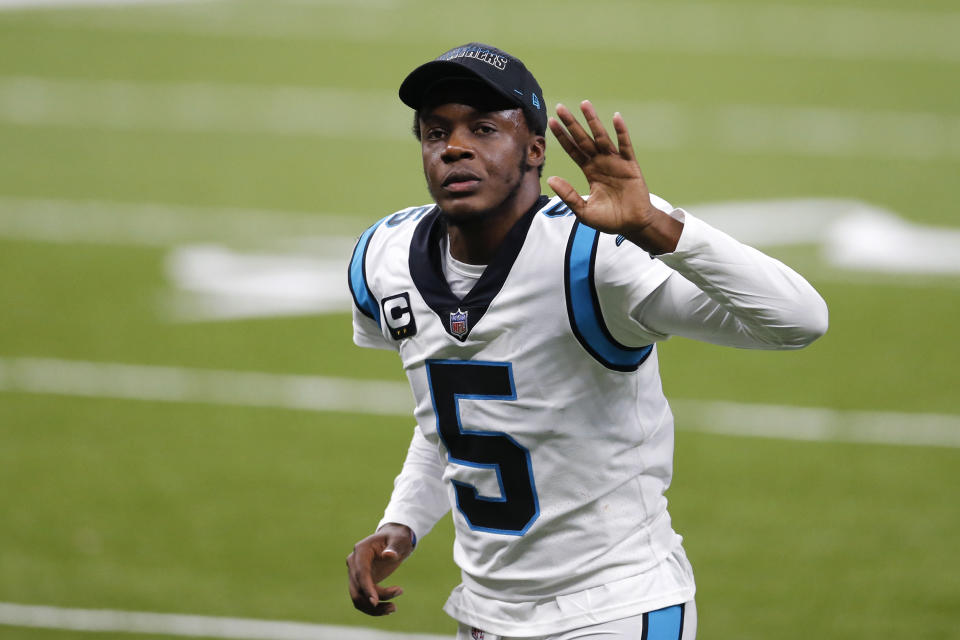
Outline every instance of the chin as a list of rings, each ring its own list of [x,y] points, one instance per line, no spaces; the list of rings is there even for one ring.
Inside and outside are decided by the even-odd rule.
[[[436,203],[439,205],[446,217],[452,221],[468,221],[481,217],[489,210],[490,206],[485,206],[481,199],[473,195],[455,198],[446,197],[442,198],[435,198]]]

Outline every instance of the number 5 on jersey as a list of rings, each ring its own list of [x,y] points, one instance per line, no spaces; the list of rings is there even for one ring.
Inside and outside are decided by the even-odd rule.
[[[494,470],[500,487],[500,497],[484,497],[473,485],[453,480],[457,505],[471,529],[511,535],[523,535],[539,516],[539,506],[532,470],[529,451],[505,432],[464,430],[460,417],[460,401],[465,399],[476,400],[507,401],[517,400],[510,363],[450,360],[428,360],[426,364],[428,379],[440,437],[447,448],[450,463]]]

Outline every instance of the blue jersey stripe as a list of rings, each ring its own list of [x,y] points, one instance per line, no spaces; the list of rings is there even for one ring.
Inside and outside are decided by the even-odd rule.
[[[646,628],[642,636],[647,640],[680,640],[682,631],[683,605],[675,605],[670,607],[647,613],[645,617]]]
[[[359,239],[354,249],[348,272],[348,281],[355,304],[360,311],[380,324],[380,311],[379,306],[368,285],[366,278],[366,255],[370,239],[377,228],[390,216],[386,216],[366,230]]]
[[[597,230],[577,222],[573,228],[567,250],[565,278],[568,312],[573,330],[578,339],[592,356],[609,368],[622,371],[633,371],[647,358],[652,350],[652,345],[636,348],[622,345],[612,337],[603,320],[594,280],[594,270],[599,234]]]

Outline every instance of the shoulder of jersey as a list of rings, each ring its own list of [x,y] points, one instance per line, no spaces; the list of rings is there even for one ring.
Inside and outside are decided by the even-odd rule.
[[[358,241],[357,246],[364,251],[371,247],[379,249],[396,242],[408,242],[418,223],[422,218],[433,211],[436,205],[431,204],[408,207],[385,216],[366,229]],[[560,220],[569,217],[569,223],[563,226],[568,230],[575,219],[572,211],[555,195],[537,212],[536,216],[549,220]]]
[[[374,242],[378,245],[403,237],[409,237],[416,227],[416,223],[436,207],[432,204],[408,207],[385,216],[369,227],[360,238],[359,244]]]
[[[381,264],[390,264],[391,258],[395,258],[394,251],[409,251],[410,237],[416,226],[415,221],[420,219],[435,207],[432,205],[422,205],[403,209],[383,217],[364,231],[356,242],[348,267],[348,284],[356,307],[362,313],[380,324],[380,312],[378,299],[371,289],[370,278]]]

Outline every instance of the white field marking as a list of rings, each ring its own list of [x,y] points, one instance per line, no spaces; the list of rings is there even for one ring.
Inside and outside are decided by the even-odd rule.
[[[342,264],[362,230],[385,212],[354,215],[193,206],[152,203],[130,203],[21,198],[0,195],[0,237],[39,242],[105,244],[180,248],[170,259],[171,272],[194,273],[190,261],[217,260],[236,256],[220,244],[258,249],[251,259],[276,257],[294,261],[299,256]],[[692,213],[743,242],[755,246],[823,245],[830,261],[837,266],[900,273],[960,274],[960,229],[928,226],[905,221],[889,210],[852,199],[802,198],[796,199],[720,202],[683,205]],[[905,239],[916,251],[903,247]],[[265,263],[272,270],[276,264]]]
[[[843,275],[852,270],[889,277],[904,274],[919,276],[909,284],[928,285],[929,281],[921,276],[960,276],[960,230],[920,226],[903,220],[891,213],[855,200],[805,200],[717,203],[691,207],[696,214],[745,243],[756,246],[819,244],[827,264],[843,268]],[[327,237],[324,245],[301,242],[299,248],[282,252],[245,252],[214,245],[179,246],[166,257],[166,274],[176,290],[165,302],[164,311],[175,321],[202,321],[349,311],[353,302],[343,277],[354,239]],[[837,279],[837,273],[825,275],[822,279]]]
[[[35,358],[0,358],[0,389],[7,391],[87,397],[98,397],[180,403],[192,403],[297,409],[301,410],[354,412],[384,415],[411,415],[414,405],[409,387],[402,383],[310,376],[106,363]]]
[[[836,219],[829,227],[824,249],[825,256],[830,264],[839,267],[879,273],[951,275],[960,274],[960,229],[936,227],[912,224],[890,213],[883,215],[864,210],[858,213]]]
[[[14,239],[56,243],[80,243],[158,247],[169,247],[183,244],[220,242],[243,245],[254,243],[258,246],[285,239],[311,239],[311,250],[317,250],[316,243],[331,245],[330,251],[321,250],[318,255],[329,253],[338,255],[344,242],[351,242],[370,224],[380,217],[381,212],[365,217],[333,214],[148,203],[128,203],[101,201],[79,201],[21,198],[0,196],[0,236]]]
[[[166,259],[166,273],[176,290],[162,300],[163,312],[178,321],[215,320],[349,311],[352,299],[345,282],[347,264],[357,236],[373,220],[339,215],[135,203],[77,202],[0,197],[0,237],[43,242],[130,245],[164,248],[174,247]],[[236,246],[253,248],[257,251],[239,251]]]
[[[84,7],[98,7],[132,5],[196,3],[200,0],[0,0],[0,10],[11,9],[50,9]],[[202,0],[206,2],[211,2],[219,0]]]
[[[321,411],[335,411],[382,415],[410,416],[414,405],[407,383],[307,376],[75,361],[40,358],[0,358],[0,391],[71,396]],[[840,410],[726,402],[710,402],[680,399],[673,402],[679,429],[730,435],[802,440],[893,444],[960,448],[960,415]]]
[[[390,632],[353,627],[286,621],[155,613],[98,609],[85,609],[42,606],[0,602],[0,625],[88,632],[114,632],[244,640],[448,640],[451,636],[427,634]]]
[[[0,123],[23,126],[56,126],[128,131],[225,132],[235,134],[256,134],[362,138],[413,142],[410,111],[389,91],[315,87],[263,86],[208,84],[154,84],[8,76],[0,78]],[[621,111],[631,127],[631,134],[636,146],[669,149],[711,149],[740,154],[777,153],[806,156],[856,156],[921,159],[960,158],[960,117],[927,112],[881,111],[820,107],[737,105],[702,106],[664,101],[636,103],[600,100],[597,107],[606,110],[606,104]]]
[[[960,275],[960,229],[924,225],[905,220],[889,210],[851,199],[812,199],[799,199],[710,203],[691,205],[690,211],[746,244],[764,247],[798,245],[820,245],[826,263],[835,267],[885,274]]]
[[[403,4],[409,4],[408,0],[274,0],[274,7],[282,7],[283,5],[294,6],[300,6],[312,9],[329,7],[360,8],[365,9],[394,7]]]
[[[101,398],[112,398],[165,402],[283,408],[311,411],[338,411],[384,415],[409,415],[413,413],[413,402],[409,387],[404,384],[392,382],[205,369],[135,365],[36,358],[0,358],[0,389],[7,391]]]
[[[0,237],[43,242],[114,244],[173,248],[165,259],[165,272],[174,289],[160,299],[161,313],[175,321],[203,321],[350,311],[352,301],[344,280],[349,256],[360,230],[380,214],[364,218],[301,213],[149,204],[41,200],[0,197]],[[955,276],[960,274],[960,230],[925,226],[904,221],[891,212],[856,200],[832,199],[779,200],[708,203],[688,207],[691,212],[746,243],[755,246],[820,245],[827,269],[817,269],[816,280],[883,284],[895,275],[903,286],[930,286],[930,276]],[[955,286],[941,279],[936,286]],[[806,268],[820,268],[819,262]]]
[[[838,410],[834,409],[711,401],[671,400],[679,429],[700,432],[737,436],[746,436],[793,440],[909,445],[960,448],[960,415],[895,412]]]
[[[578,23],[577,38],[556,38],[568,25],[568,16],[582,7],[571,2],[513,3],[514,20],[505,22],[494,6],[470,16],[472,31],[479,33],[498,33],[503,40],[521,42],[528,48],[599,51],[718,55],[761,55],[822,60],[910,60],[954,63],[960,61],[960,11],[944,10],[766,4],[628,2],[616,0],[591,2],[592,20]],[[307,2],[273,2],[232,2],[209,9],[188,7],[142,14],[119,13],[92,18],[64,15],[59,22],[86,28],[248,37],[368,42],[435,43],[438,52],[450,44],[441,40],[433,26],[462,20],[462,9],[455,3],[430,3],[431,21],[410,21],[409,14],[426,3],[405,2],[379,3],[377,21],[350,4],[328,1],[312,7]],[[526,27],[536,21],[538,30]],[[637,25],[644,25],[640,36]]]
[[[794,199],[718,202],[683,205],[684,209],[746,244],[765,247],[821,244],[829,233],[830,224],[852,215],[892,215],[887,211],[858,200],[833,198],[798,198]]]
[[[327,237],[311,246],[302,241],[298,251],[278,253],[256,252],[241,252],[219,245],[182,246],[173,250],[166,258],[166,275],[176,289],[165,301],[164,311],[176,321],[220,320],[342,312],[351,310],[352,298],[346,280],[346,270],[355,241],[351,238]]]
[[[288,250],[294,239],[308,238],[309,244],[302,247],[315,255],[331,255],[338,259],[344,256],[343,242],[353,243],[363,230],[386,213],[378,211],[368,215],[356,215],[147,203],[126,203],[113,201],[40,199],[0,195],[0,237],[51,243],[81,243],[165,247],[204,243],[249,244],[254,241],[258,247],[275,245],[280,239]],[[799,198],[782,200],[730,201],[683,205],[690,212],[748,244],[763,246],[818,244],[828,239],[830,225],[848,218],[862,221],[865,217],[887,220],[895,213],[858,200],[833,198]],[[315,241],[326,241],[327,248],[317,248]],[[948,232],[952,229],[935,229],[937,233]]]
[[[721,107],[716,111],[718,122],[715,131],[717,147],[734,151],[756,153],[769,152],[802,155],[861,155],[926,159],[941,157],[960,158],[960,118],[929,113],[884,111],[866,111],[821,107],[775,107],[739,105]]]
[[[16,125],[55,126],[131,131],[215,132],[309,136],[360,136],[377,139],[404,139],[415,142],[410,130],[412,120],[411,113],[396,97],[382,91],[309,87],[273,86],[250,86],[194,83],[182,84],[155,84],[0,76],[0,122]]]

